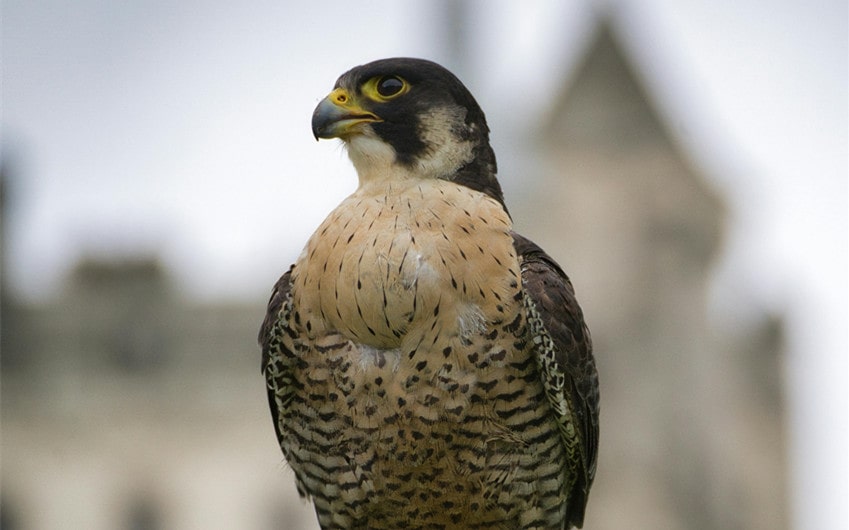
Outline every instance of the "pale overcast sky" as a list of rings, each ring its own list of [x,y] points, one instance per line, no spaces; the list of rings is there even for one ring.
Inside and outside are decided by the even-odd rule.
[[[315,143],[308,128],[313,107],[346,68],[377,58],[404,54],[449,61],[433,2],[333,2],[225,1],[5,0],[2,5],[3,160],[12,177],[5,261],[14,292],[33,301],[51,296],[75,260],[84,255],[159,253],[187,295],[202,298],[264,298],[272,282],[296,256],[311,231],[357,182],[342,150],[332,142]],[[495,110],[508,101],[530,119],[560,87],[602,4],[610,6],[615,26],[646,77],[645,82],[688,150],[730,202],[731,234],[715,287],[719,307],[737,290],[790,317],[790,358],[795,498],[796,528],[846,528],[847,312],[847,6],[845,1],[631,0],[596,2],[476,0],[465,79],[489,115],[496,151],[507,127],[528,127],[528,123]],[[502,173],[506,189],[518,184]]]

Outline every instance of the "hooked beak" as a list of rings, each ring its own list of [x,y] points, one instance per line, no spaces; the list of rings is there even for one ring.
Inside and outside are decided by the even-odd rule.
[[[343,88],[337,88],[319,103],[312,116],[312,129],[314,136],[317,140],[321,138],[344,138],[356,133],[357,126],[361,124],[382,121],[378,116],[363,109],[349,93]]]

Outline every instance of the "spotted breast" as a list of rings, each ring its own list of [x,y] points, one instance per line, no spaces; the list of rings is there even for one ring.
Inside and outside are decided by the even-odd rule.
[[[272,368],[289,392],[277,396],[278,422],[288,460],[295,470],[302,492],[313,496],[324,528],[405,528],[415,520],[436,524],[490,527],[500,521],[533,517],[548,510],[557,511],[559,465],[551,463],[550,506],[529,465],[543,453],[554,463],[562,450],[527,343],[518,262],[507,216],[496,202],[477,192],[446,181],[407,182],[403,188],[377,194],[361,189],[341,204],[318,229],[290,273],[291,289],[281,310],[288,313],[280,322],[287,328],[278,347],[285,353]],[[522,499],[538,505],[536,512],[516,508]]]

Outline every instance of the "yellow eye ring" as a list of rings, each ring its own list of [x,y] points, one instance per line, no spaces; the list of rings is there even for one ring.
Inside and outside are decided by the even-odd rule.
[[[410,87],[409,83],[404,79],[394,75],[386,75],[384,76],[379,76],[369,79],[363,86],[363,93],[371,99],[382,102],[398,97],[409,91]]]

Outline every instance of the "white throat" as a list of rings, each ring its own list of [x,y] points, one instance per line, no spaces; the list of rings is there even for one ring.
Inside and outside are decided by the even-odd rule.
[[[409,166],[398,163],[394,149],[368,127],[347,138],[345,144],[350,158],[358,174],[360,186],[389,179],[397,180],[407,178],[431,179],[438,178],[447,178],[474,158],[473,141],[459,139],[454,131],[457,123],[463,123],[465,116],[465,110],[459,107],[440,107],[421,118],[422,139],[427,147],[418,157],[415,163]]]

